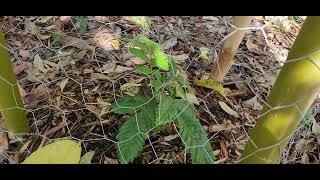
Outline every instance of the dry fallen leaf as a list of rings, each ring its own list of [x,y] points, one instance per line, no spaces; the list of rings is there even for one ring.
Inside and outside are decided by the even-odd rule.
[[[164,50],[170,49],[171,48],[177,44],[177,37],[174,37],[166,41],[161,45],[161,49]]]
[[[63,80],[59,83],[59,85],[61,92],[62,93],[65,87],[69,80],[69,78],[67,78]]]
[[[31,56],[29,51],[28,50],[20,49],[19,51],[19,55],[20,55],[25,58],[30,58]]]
[[[239,118],[239,116],[238,112],[235,111],[228,106],[225,102],[221,101],[219,101],[219,104],[222,109],[227,113],[230,115],[235,116],[237,118]]]
[[[312,128],[312,134],[313,132],[316,136],[318,144],[320,144],[320,126],[316,121],[314,118]]]
[[[177,134],[173,135],[166,136],[165,135],[164,140],[168,142],[169,141],[170,141],[179,137],[179,135]]]
[[[26,19],[24,23],[25,23],[24,26],[26,31],[34,35],[36,35],[37,31],[37,27],[34,22],[33,23],[30,19]]]
[[[254,97],[248,100],[242,102],[242,106],[248,108],[252,108],[256,110],[262,110],[263,107],[260,103],[257,98],[257,96],[254,96]]]
[[[189,55],[187,54],[183,54],[179,55],[171,56],[178,64],[182,63],[189,58]]]
[[[105,63],[107,64],[103,65],[102,69],[104,71],[101,73],[106,73],[106,74],[114,72],[115,66],[116,68],[116,63],[110,62],[109,63]]]
[[[83,40],[82,39],[69,36],[64,35],[64,40],[65,46],[70,46],[78,48],[82,50],[85,49],[90,49],[90,50],[94,49],[94,47],[90,45],[91,44],[87,41]]]
[[[112,159],[107,157],[105,157],[104,164],[118,164],[118,161],[116,159]]]
[[[133,70],[133,68],[123,67],[125,66],[116,66],[116,67],[113,72],[114,73],[120,73],[128,71]]]
[[[111,79],[107,76],[101,73],[94,73],[91,75],[91,79],[107,80]]]
[[[33,62],[34,66],[42,72],[45,73],[48,71],[44,66],[44,65],[43,61],[39,55],[40,54],[36,54],[34,57],[34,61]]]
[[[0,133],[0,149],[7,150],[9,150],[9,144],[8,137],[7,133],[1,132]]]

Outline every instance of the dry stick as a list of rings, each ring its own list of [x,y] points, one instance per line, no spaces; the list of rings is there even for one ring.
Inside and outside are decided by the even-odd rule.
[[[2,117],[4,121],[5,127],[10,131],[17,133],[28,133],[30,128],[27,121],[25,110],[23,110],[23,103],[22,99],[20,95],[15,76],[8,51],[4,47],[8,46],[6,45],[5,38],[0,27],[0,86],[0,106]]]
[[[222,82],[225,75],[226,75],[230,68],[234,57],[246,31],[242,30],[238,30],[233,27],[229,30],[230,35],[232,32],[232,35],[230,36],[223,42],[221,50],[219,55],[219,59],[215,62],[211,72],[209,76],[209,79],[216,80],[214,81]],[[233,19],[233,25],[236,27],[240,28],[244,28],[249,26],[253,18],[253,16],[234,16]]]
[[[320,89],[320,70],[319,66],[320,58],[320,42],[319,38],[314,38],[320,36],[320,16],[312,16],[307,18],[289,53],[288,57],[280,72],[269,96],[266,103],[271,107],[265,106],[262,112],[264,115],[257,119],[257,122],[250,135],[250,140],[246,146],[240,160],[240,163],[253,164],[278,163],[281,154],[285,149],[294,131],[299,125],[302,119],[316,97]],[[292,104],[295,106],[289,106],[285,108],[278,108],[285,104]]]

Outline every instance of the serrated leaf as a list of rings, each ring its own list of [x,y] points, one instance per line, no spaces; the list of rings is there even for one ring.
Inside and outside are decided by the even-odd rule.
[[[168,71],[169,69],[169,61],[168,57],[163,51],[159,50],[158,50],[154,52],[154,56],[155,56],[154,62],[155,66],[161,69],[161,70]]]
[[[175,101],[171,96],[163,95],[165,94],[160,94],[159,97],[159,102],[158,107],[156,111],[157,116],[156,117],[156,125],[164,123],[164,122],[168,123],[172,121],[173,121],[177,114],[177,111],[175,105]]]
[[[223,86],[218,82],[211,79],[206,79],[208,80],[202,79],[200,80],[195,80],[194,83],[195,85],[211,89],[216,91],[223,96],[225,96],[225,94]]]
[[[80,164],[91,164],[91,161],[95,153],[95,151],[90,151],[86,153],[81,157],[80,162]]]
[[[149,96],[146,97],[141,95],[137,95],[135,96],[125,96],[118,99],[117,100],[117,101],[112,104],[111,108],[115,113],[122,114],[131,113],[135,113],[134,107],[135,108],[137,112],[143,108],[142,105],[147,102],[150,98]]]
[[[63,140],[52,143],[40,148],[34,152],[21,163],[22,164],[78,164],[80,160],[81,152],[81,148],[80,143],[70,140]]]
[[[150,28],[150,24],[151,24],[148,18],[144,16],[131,16],[127,17],[127,19],[128,21],[137,25],[141,27],[145,30],[149,30]]]
[[[143,50],[135,48],[129,47],[128,49],[129,53],[130,53],[137,57],[137,58],[141,58],[139,59],[143,60],[147,62],[150,62],[150,59]]]
[[[176,100],[177,107],[180,114],[177,119],[180,134],[187,149],[187,150],[191,155],[192,163],[197,164],[202,164],[213,163],[214,159],[215,159],[213,151],[211,146],[208,140],[207,135],[199,121],[196,117],[196,110],[193,105],[184,100]]]
[[[131,162],[138,156],[139,152],[141,152],[143,148],[145,141],[147,138],[146,134],[140,132],[138,127],[137,124],[135,117],[130,117],[124,125],[120,128],[119,133],[116,138],[118,142],[117,147],[117,152],[120,163],[125,164]]]
[[[224,111],[230,115],[235,116],[237,118],[239,118],[239,116],[238,112],[235,111],[228,106],[225,102],[221,101],[218,102],[220,106]]]
[[[154,73],[153,69],[150,68],[145,66],[139,66],[137,69],[138,72],[146,74],[150,74],[149,75]]]
[[[118,141],[118,157],[121,163],[127,163],[131,162],[137,157],[139,153],[143,148],[144,143],[147,137],[145,133],[149,131],[154,125],[155,123],[154,118],[155,120],[154,113],[153,114],[154,107],[151,102],[150,106],[146,106],[146,108],[141,111],[142,112],[137,113],[137,118],[136,116],[132,116],[128,118],[128,119],[121,128],[120,127],[119,133],[116,138]]]

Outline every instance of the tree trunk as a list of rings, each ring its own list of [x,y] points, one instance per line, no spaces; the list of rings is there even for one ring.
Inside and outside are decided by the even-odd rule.
[[[0,111],[5,125],[8,130],[17,133],[25,133],[29,132],[29,126],[27,120],[25,111],[19,108],[24,108],[22,99],[20,95],[15,76],[8,51],[6,50],[7,46],[5,40],[2,30],[0,29],[0,69],[0,93],[1,91],[0,100]]]
[[[282,68],[266,102],[272,107],[265,106],[259,119],[258,117],[256,124],[251,133],[250,137],[251,141],[249,140],[240,159],[240,163],[253,164],[278,163],[281,154],[286,147],[288,142],[296,128],[298,127],[305,114],[315,99],[320,89],[320,38],[320,16],[312,16],[307,18],[293,46],[290,51],[285,64]]]
[[[233,59],[242,40],[244,36],[245,32],[244,30],[238,30],[237,32],[235,28],[231,28],[229,33],[235,32],[223,42],[218,61],[214,63],[212,70],[210,74],[209,79],[216,80],[214,81],[222,82],[225,75],[226,75],[230,68],[233,61]],[[234,16],[233,19],[233,25],[238,28],[244,28],[249,26],[253,18],[253,16]]]

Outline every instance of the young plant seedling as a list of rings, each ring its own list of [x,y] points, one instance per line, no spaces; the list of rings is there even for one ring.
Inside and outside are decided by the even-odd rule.
[[[186,148],[187,152],[191,154],[192,163],[213,163],[215,158],[210,144],[205,131],[197,118],[197,111],[193,105],[199,103],[192,88],[189,84],[186,77],[179,71],[174,60],[168,57],[161,49],[159,44],[143,36],[139,36],[129,43],[128,51],[135,56],[147,62],[148,66],[139,66],[136,71],[152,77],[150,81],[152,94],[148,96],[139,94],[135,96],[125,96],[118,99],[113,103],[112,108],[113,112],[124,115],[125,114],[129,115],[127,121],[122,125],[116,138],[118,142],[117,149],[118,158],[121,163],[130,163],[136,158],[143,149],[146,140],[151,131],[158,133],[169,123],[176,123],[182,142]]]

